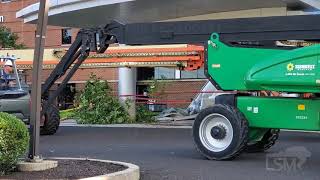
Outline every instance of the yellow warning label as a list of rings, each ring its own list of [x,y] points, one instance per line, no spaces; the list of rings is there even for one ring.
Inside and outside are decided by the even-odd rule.
[[[305,105],[303,104],[299,104],[298,106],[298,110],[304,111],[305,109]]]

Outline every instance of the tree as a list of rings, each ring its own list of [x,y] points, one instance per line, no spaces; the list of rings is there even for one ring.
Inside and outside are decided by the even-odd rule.
[[[8,48],[21,49],[26,47],[22,44],[18,44],[17,42],[18,38],[19,38],[17,34],[12,32],[11,31],[10,29],[4,26],[0,26],[0,48]]]

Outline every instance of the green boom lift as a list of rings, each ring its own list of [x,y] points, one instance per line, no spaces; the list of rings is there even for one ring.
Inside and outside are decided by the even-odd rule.
[[[320,100],[317,96],[320,86],[320,70],[318,66],[320,51],[320,46],[316,45],[308,47],[298,48],[287,50],[280,49],[245,47],[230,47],[219,40],[219,34],[213,33],[208,42],[208,57],[207,68],[209,76],[213,78],[215,83],[222,89],[228,91],[236,91],[231,93],[222,95],[216,98],[216,105],[203,110],[197,117],[193,127],[194,139],[199,149],[204,155],[210,159],[228,159],[233,158],[239,154],[243,149],[252,152],[263,151],[269,148],[274,144],[278,137],[279,129],[320,131],[319,111],[320,113]],[[305,98],[306,93],[311,93]]]
[[[209,80],[220,90],[226,91],[222,94],[217,96],[211,107],[202,110],[196,118],[193,127],[193,136],[196,146],[203,155],[210,159],[220,160],[233,159],[243,151],[254,152],[263,151],[271,147],[277,140],[281,129],[320,131],[320,65],[320,45],[314,45],[306,47],[294,46],[282,46],[280,42],[293,42],[291,40],[297,40],[313,44],[320,41],[320,15],[306,15],[304,16],[267,17],[238,19],[194,21],[142,23],[125,24],[117,22],[110,22],[104,27],[80,30],[75,41],[47,80],[43,87],[43,94],[45,94],[55,81],[66,73],[71,64],[76,63],[68,73],[56,92],[51,96],[44,96],[45,104],[51,104],[53,100],[59,93],[80,65],[88,56],[90,52],[104,53],[111,43],[118,43],[130,45],[195,43],[203,43],[206,50],[205,72]]]

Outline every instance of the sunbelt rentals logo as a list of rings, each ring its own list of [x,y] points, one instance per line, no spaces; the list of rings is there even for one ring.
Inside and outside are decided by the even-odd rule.
[[[290,63],[287,65],[287,70],[289,71],[293,71],[294,69],[294,64]]]
[[[302,71],[310,71],[315,69],[315,65],[313,64],[304,64],[294,65],[293,63],[289,63],[288,65],[287,63],[287,71],[291,72],[291,71],[295,70]]]

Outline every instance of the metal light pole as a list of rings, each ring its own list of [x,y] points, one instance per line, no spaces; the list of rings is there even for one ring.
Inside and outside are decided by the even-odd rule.
[[[38,13],[37,32],[36,30],[35,46],[33,64],[32,84],[31,99],[31,111],[30,128],[31,136],[29,153],[28,157],[31,161],[35,161],[40,158],[39,153],[39,148],[40,126],[41,100],[41,76],[43,60],[44,48],[46,35],[48,16],[49,4],[49,0],[40,0],[40,4]]]

